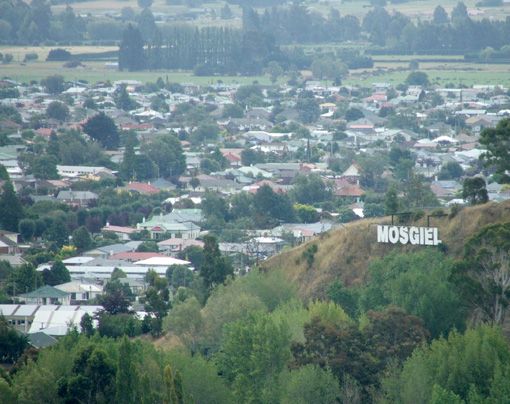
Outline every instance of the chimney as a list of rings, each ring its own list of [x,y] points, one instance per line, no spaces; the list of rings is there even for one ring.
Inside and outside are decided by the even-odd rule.
[[[143,223],[147,222],[146,221],[146,218],[144,216],[143,218]]]

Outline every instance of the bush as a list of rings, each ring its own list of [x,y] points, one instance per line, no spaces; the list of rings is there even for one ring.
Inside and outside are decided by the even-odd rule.
[[[9,64],[13,59],[13,55],[11,54],[4,54],[3,57],[2,63],[5,64]]]
[[[72,56],[70,52],[64,49],[61,48],[51,49],[46,59],[46,61],[66,61],[70,60]]]
[[[38,58],[38,54],[36,53],[27,53],[24,58],[24,62],[28,62],[37,60]]]
[[[98,327],[98,331],[101,336],[116,338],[126,335],[130,337],[141,335],[142,331],[142,322],[130,314],[118,314],[114,315],[103,313],[99,316]]]
[[[450,209],[449,218],[450,219],[454,218],[464,207],[462,205],[458,204],[453,204]]]

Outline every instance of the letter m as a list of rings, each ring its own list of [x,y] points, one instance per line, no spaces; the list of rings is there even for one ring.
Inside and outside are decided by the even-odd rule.
[[[388,243],[389,241],[388,236],[389,230],[389,226],[385,225],[378,225],[377,228],[377,242],[382,243]]]

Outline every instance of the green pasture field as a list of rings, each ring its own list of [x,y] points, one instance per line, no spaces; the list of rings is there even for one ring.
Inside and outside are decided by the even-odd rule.
[[[208,10],[207,15],[200,15],[200,17],[194,20],[189,20],[175,21],[176,24],[189,24],[198,27],[205,27],[218,26],[238,28],[241,27],[241,21],[242,11],[239,6],[230,4],[229,6],[233,15],[233,19],[224,20],[220,18],[220,10],[224,7],[225,3],[221,1],[212,1],[201,5],[195,9],[182,5],[168,5],[165,0],[155,0],[151,6],[151,10],[157,20],[161,17],[165,18],[180,15],[189,11],[198,10]],[[90,15],[98,17],[109,17],[121,14],[122,9],[128,7],[132,8],[138,15],[142,10],[138,5],[136,0],[125,0],[119,1],[111,0],[103,1],[99,0],[78,2],[70,4],[76,14],[85,15]],[[66,4],[52,5],[52,13],[59,14],[65,10]],[[172,25],[172,22],[167,23]]]
[[[428,69],[424,66],[421,70],[427,74],[431,83],[443,86],[447,84],[462,85],[470,86],[480,84],[502,85],[506,87],[510,87],[510,69],[502,70],[491,69],[481,70],[466,70],[442,69],[432,68]],[[387,70],[356,72],[351,73],[348,79],[344,80],[344,84],[365,86],[369,86],[373,83],[382,82],[386,82],[396,85],[405,82],[410,70],[398,69],[400,70]]]
[[[14,80],[27,83],[31,81],[38,81],[50,75],[59,74],[63,76],[66,80],[84,80],[90,83],[109,80],[113,82],[117,80],[137,80],[144,83],[149,82],[154,82],[160,77],[170,82],[187,83],[195,83],[199,85],[207,85],[214,84],[221,80],[225,83],[240,84],[251,84],[256,81],[262,84],[270,84],[269,76],[252,76],[248,77],[238,76],[207,76],[201,77],[195,76],[190,72],[180,72],[165,70],[135,72],[119,71],[106,68],[104,62],[86,62],[84,68],[62,68],[62,62],[35,62],[22,65],[18,63],[13,63],[6,65],[0,65],[0,77],[8,77]]]
[[[71,54],[96,53],[118,50],[118,46],[0,46],[0,53],[4,54],[8,53],[12,54],[14,58],[14,62],[22,62],[26,54],[31,53],[36,53],[38,56],[38,62],[43,62],[47,59],[48,54],[51,49],[60,48],[64,49],[70,52]],[[0,65],[0,72],[3,66]]]
[[[332,8],[337,8],[342,15],[354,15],[361,19],[372,7],[369,0],[334,0],[324,1],[308,0],[303,3],[310,11],[327,16]],[[441,5],[449,14],[459,0],[444,0],[440,2],[436,0],[412,0],[407,3],[399,4],[392,4],[388,2],[386,9],[391,13],[398,11],[408,16],[414,20],[432,18],[433,10],[437,5]],[[96,16],[102,16],[120,14],[122,8],[130,7],[137,13],[141,11],[136,0],[125,0],[121,1],[111,0],[104,1],[95,0],[72,3],[72,6],[76,13],[84,15],[89,14]],[[215,16],[209,12],[208,15],[193,21],[181,21],[196,26],[233,26],[240,27],[242,11],[240,7],[236,5],[228,4],[235,18],[228,20],[220,20],[220,9],[226,4],[222,1],[218,0],[202,4],[195,9],[214,10]],[[477,7],[476,3],[480,0],[464,0],[472,18],[477,19],[486,18],[504,19],[510,15],[510,4],[499,7]],[[174,16],[190,10],[186,5],[170,5],[164,0],[154,0],[150,10],[157,16],[162,15]],[[66,4],[52,5],[52,11],[57,14],[65,10]],[[257,9],[262,13],[264,9]]]
[[[449,14],[459,1],[457,0],[445,0],[441,1],[433,0],[413,0],[406,3],[398,4],[392,4],[388,1],[386,8],[388,12],[392,13],[397,11],[408,16],[413,19],[428,19],[432,18],[434,8],[440,4]],[[372,9],[369,0],[333,0],[321,2],[308,1],[304,4],[311,10],[325,15],[329,14],[331,8],[337,8],[342,15],[354,15],[359,18],[363,18],[366,13]],[[510,14],[510,6],[492,7],[477,7],[476,4],[479,0],[465,0],[464,3],[467,7],[473,19],[490,18],[503,19]]]

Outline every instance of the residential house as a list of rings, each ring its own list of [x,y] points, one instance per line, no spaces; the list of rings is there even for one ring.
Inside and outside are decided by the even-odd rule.
[[[333,194],[337,197],[344,198],[352,201],[352,202],[360,203],[365,193],[358,184],[354,184],[347,180],[343,178],[338,178],[333,180]]]
[[[117,226],[111,225],[107,221],[106,226],[104,226],[101,230],[101,232],[107,232],[115,234],[119,239],[123,241],[127,241],[130,240],[130,236],[138,231],[134,228],[121,226]]]
[[[17,296],[20,300],[25,302],[27,304],[50,305],[55,304],[65,304],[69,305],[71,302],[71,294],[58,289],[49,285],[45,285],[31,292],[21,294]]]
[[[79,177],[92,178],[101,176],[105,176],[111,178],[115,178],[114,172],[106,167],[98,166],[75,166],[57,165],[57,172],[61,177],[74,178],[81,178]]]
[[[74,207],[87,207],[91,206],[97,202],[98,196],[95,192],[88,191],[63,190],[58,192],[57,199],[58,201]]]
[[[134,191],[144,195],[151,195],[156,194],[160,192],[160,191],[161,190],[154,186],[149,183],[133,182],[129,182],[124,188],[130,191]]]
[[[57,289],[63,292],[70,294],[70,304],[77,304],[86,302],[92,300],[101,295],[103,291],[102,287],[96,284],[89,283],[78,281],[71,281],[66,283],[55,285],[55,289]]]
[[[192,239],[176,238],[170,238],[165,240],[164,240],[157,243],[160,250],[166,252],[170,254],[177,254],[187,248],[192,246],[197,247],[203,248],[204,244],[202,241]]]
[[[19,254],[21,251],[19,244],[19,233],[16,233],[4,230],[0,230],[0,254],[4,254],[11,255]]]
[[[202,213],[200,209],[174,209],[171,213],[164,215],[162,213],[154,216],[150,219],[137,224],[137,230],[148,230],[152,239],[159,240],[168,235],[172,238],[180,238],[193,239],[197,238],[200,233],[200,227],[195,223],[200,223],[203,219]]]
[[[158,252],[138,252],[123,252],[115,254],[109,257],[109,260],[116,260],[134,263],[140,261],[154,257],[163,257],[167,256]]]
[[[430,188],[437,198],[443,200],[449,200],[457,196],[462,189],[462,185],[458,182],[453,180],[439,180],[437,181],[432,181]]]
[[[359,182],[361,177],[361,168],[358,164],[354,163],[353,163],[342,173],[340,178],[345,180],[352,184],[358,184],[359,186]]]

